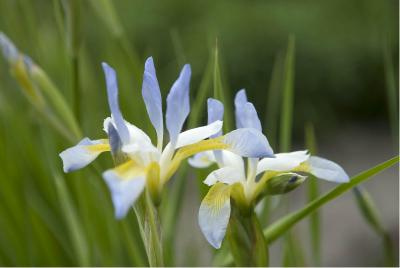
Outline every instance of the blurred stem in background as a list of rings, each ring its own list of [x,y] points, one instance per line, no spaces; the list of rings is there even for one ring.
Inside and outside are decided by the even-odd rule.
[[[398,146],[399,130],[399,124],[398,113],[399,115],[398,106],[398,88],[396,85],[396,80],[394,66],[392,59],[392,49],[390,45],[390,38],[388,34],[386,34],[383,39],[382,49],[383,51],[383,61],[385,80],[387,97],[388,111],[390,120],[390,124],[392,132],[393,143],[397,149]]]
[[[315,211],[310,215],[309,222],[310,233],[311,239],[311,248],[313,263],[313,265],[317,266],[321,266],[321,254],[322,250],[321,237],[321,217],[319,211]],[[316,140],[314,127],[312,123],[308,122],[305,127],[305,141],[306,147],[311,155],[317,155],[317,144]],[[320,195],[319,184],[319,180],[313,176],[310,175],[308,179],[308,184],[307,199],[309,203],[316,199]]]
[[[391,240],[390,235],[385,229],[380,219],[378,211],[374,202],[367,190],[360,186],[353,188],[353,192],[359,209],[361,213],[365,220],[376,233],[382,237],[383,250],[384,256],[384,266],[396,267],[396,260],[393,245]]]
[[[80,87],[80,83],[79,54],[82,42],[81,37],[81,9],[79,0],[62,0],[63,6],[64,6],[66,23],[65,22],[66,27],[65,32],[66,30],[68,52],[71,69],[71,84],[73,95],[73,101],[74,113],[79,123],[80,122],[81,112],[81,102],[82,96]]]
[[[286,53],[284,60],[284,67],[282,83],[281,113],[280,124],[279,147],[280,152],[289,152],[291,148],[292,137],[293,119],[294,93],[294,84],[295,62],[295,37],[290,34],[288,41]],[[295,233],[289,230],[284,239],[282,262],[282,266],[304,266],[304,260],[302,249],[296,237]],[[285,199],[286,211],[289,212],[290,203],[288,197],[284,197]]]
[[[135,81],[141,81],[142,75],[142,63],[139,57],[128,38],[118,16],[113,3],[111,0],[89,0],[90,4],[95,11],[100,20],[102,20],[111,33],[113,37],[117,42],[120,47],[125,53],[127,57],[129,64],[131,65],[132,71]]]

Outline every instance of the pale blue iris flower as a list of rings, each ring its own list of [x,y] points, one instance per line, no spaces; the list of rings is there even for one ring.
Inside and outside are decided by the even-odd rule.
[[[202,152],[189,159],[190,165],[199,168],[204,168],[216,163],[219,168],[210,173],[204,181],[207,185],[212,186],[202,202],[199,211],[199,225],[207,241],[215,248],[219,248],[224,238],[231,211],[230,199],[235,198],[249,208],[253,208],[256,199],[271,179],[280,176],[290,178],[286,183],[298,183],[305,180],[307,174],[312,174],[318,178],[339,183],[348,182],[349,178],[345,171],[337,164],[329,160],[314,156],[310,156],[307,151],[299,151],[276,154],[272,157],[262,158],[247,158],[247,165],[242,157],[234,153],[224,150]],[[250,128],[257,132],[261,133],[262,129],[257,113],[253,104],[247,100],[246,92],[243,88],[235,96],[235,109],[236,125],[238,129]],[[208,99],[208,114],[209,124],[223,117],[223,104],[216,100]]]
[[[222,120],[215,120],[207,125],[182,132],[183,125],[190,111],[189,96],[189,88],[191,73],[191,69],[189,65],[184,66],[178,78],[172,86],[166,100],[165,124],[169,134],[169,141],[164,147],[164,124],[162,102],[160,90],[152,57],[146,59],[142,88],[142,94],[150,120],[155,129],[157,136],[157,142],[155,146],[146,133],[124,119],[119,109],[117,79],[115,70],[105,63],[102,64],[106,80],[108,100],[111,116],[105,119],[103,128],[109,139],[92,140],[86,137],[76,145],[60,153],[63,163],[65,172],[73,171],[84,167],[96,159],[99,154],[110,150],[118,166],[103,173],[103,177],[110,190],[116,217],[121,218],[125,216],[131,207],[148,185],[153,193],[161,193],[163,186],[175,172],[183,159],[204,150],[225,149],[244,156],[253,157],[262,157],[271,154],[266,137],[250,128],[245,128],[214,139],[206,139],[219,133],[222,127]]]

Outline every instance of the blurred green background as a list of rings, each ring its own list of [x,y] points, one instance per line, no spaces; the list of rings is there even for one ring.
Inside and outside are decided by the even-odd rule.
[[[90,0],[76,1],[79,13],[73,22],[69,21],[68,1],[50,0],[0,0],[0,30],[9,36],[20,50],[31,57],[50,76],[70,105],[75,108],[84,135],[93,138],[105,137],[102,131],[102,120],[109,115],[103,74],[100,63],[105,60],[118,71],[121,105],[126,119],[153,134],[140,94],[142,66],[146,57],[153,55],[162,92],[165,97],[183,64],[190,63],[192,67],[191,93],[192,105],[196,105],[196,94],[212,60],[212,51],[218,41],[223,82],[229,102],[239,88],[246,88],[250,99],[255,105],[261,118],[268,118],[268,103],[275,103],[268,96],[274,62],[286,49],[289,35],[293,35],[296,41],[295,64],[293,135],[295,147],[303,147],[304,126],[308,121],[314,124],[323,153],[331,152],[341,164],[355,173],[397,153],[398,94],[398,0],[260,1],[184,1]],[[89,168],[74,174],[63,175],[58,153],[71,144],[49,128],[27,102],[3,58],[0,62],[0,205],[0,265],[147,265],[133,213],[125,221],[115,222],[109,195],[98,173]],[[377,205],[397,202],[387,214],[397,215],[397,222],[390,218],[390,226],[398,228],[398,178],[387,183],[392,195]],[[354,146],[358,148],[372,147],[375,151],[362,151],[365,162],[354,164],[352,158],[340,154],[339,149]],[[101,156],[99,160],[100,171],[113,165],[110,156]],[[276,126],[265,119],[265,133],[276,132]],[[203,259],[180,265],[211,264]],[[370,259],[365,265],[377,265],[378,257]],[[209,251],[203,241],[199,244],[203,251]],[[210,83],[207,96],[213,96]],[[398,236],[394,230],[393,236],[398,244]],[[77,81],[79,93],[73,91]],[[193,209],[199,206],[195,197]],[[366,142],[357,145],[358,138]],[[73,28],[75,35],[67,34]],[[197,224],[189,228],[198,229]]]

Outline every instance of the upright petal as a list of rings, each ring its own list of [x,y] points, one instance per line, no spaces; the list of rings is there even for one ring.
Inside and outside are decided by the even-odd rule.
[[[219,101],[215,99],[211,98],[210,97],[207,101],[208,117],[208,124],[210,124],[218,120],[223,121],[224,108],[223,104]],[[211,136],[212,138],[215,137],[222,135],[222,130],[217,133]]]
[[[146,183],[144,171],[140,168],[136,166],[134,162],[131,160],[113,169],[108,170],[103,173],[103,177],[110,191],[115,211],[115,215],[117,219],[121,219],[126,215],[130,208],[141,194],[144,188]]]
[[[260,131],[262,131],[262,127],[256,110],[253,104],[252,103],[247,101],[247,99],[246,94],[244,89],[242,89],[236,94],[235,101],[235,112],[236,122],[237,128],[254,128]]]
[[[209,191],[203,200],[200,207],[199,212],[198,219],[200,228],[203,234],[207,240],[213,247],[217,249],[221,247],[222,240],[224,239],[231,212],[230,201],[230,186],[219,183],[211,187]]]
[[[244,126],[242,115],[243,108],[247,102],[247,98],[245,89],[242,89],[238,91],[235,97],[234,103],[235,105],[235,114],[236,124],[236,128],[243,128]]]
[[[173,146],[175,146],[178,138],[178,136],[188,115],[190,110],[189,97],[189,88],[191,72],[190,65],[186,64],[183,68],[178,79],[174,83],[167,97],[166,121],[166,125],[170,136],[170,140]]]
[[[99,154],[106,151],[110,151],[110,147],[107,140],[91,140],[88,138],[84,138],[76,145],[72,147],[65,150],[59,154],[63,162],[63,169],[65,173],[77,170],[86,166],[96,159]]]
[[[150,57],[146,60],[144,73],[143,78],[142,91],[142,95],[146,106],[147,112],[152,123],[157,133],[157,137],[159,141],[162,140],[163,134],[163,129],[162,106],[162,102],[160,90],[152,57]]]
[[[342,183],[349,182],[349,177],[342,167],[341,167],[337,164],[329,160],[319,157],[315,156],[311,156],[309,160],[308,159],[308,163],[310,166],[310,173],[317,177],[318,178],[333,182]]]
[[[268,142],[267,138],[259,131],[255,129],[251,128],[241,128],[230,132],[224,136],[223,142],[228,145],[227,149],[239,155],[246,157],[256,158],[269,157],[273,157],[273,151],[271,147]]]
[[[222,127],[223,122],[218,120],[208,125],[191,129],[183,132],[178,135],[178,139],[175,147],[176,149],[185,146],[195,143],[210,137],[214,135],[220,131]]]
[[[294,168],[298,166],[302,163],[308,160],[310,156],[309,155],[307,149],[302,151],[298,151],[287,153],[283,153],[275,154],[275,158],[265,158],[259,161],[257,168],[257,175],[267,170],[272,171],[289,171]]]
[[[118,100],[118,90],[116,73],[114,69],[110,67],[107,63],[101,63],[105,74],[107,89],[108,100],[113,120],[114,120],[117,130],[123,143],[127,143],[129,140],[129,133],[122,115],[120,111]]]

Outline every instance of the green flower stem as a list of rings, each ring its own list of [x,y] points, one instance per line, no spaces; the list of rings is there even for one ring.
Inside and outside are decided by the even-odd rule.
[[[371,177],[384,170],[399,162],[399,156],[397,156],[384,162],[353,177],[348,183],[342,184],[336,187],[328,193],[309,203],[304,207],[284,217],[272,224],[264,230],[264,234],[269,244],[270,243],[278,238],[298,222],[304,218],[308,216],[319,208],[330,201],[338,197],[355,186],[365,181]]]
[[[232,209],[232,213],[228,227],[227,233],[231,251],[236,266],[268,266],[268,248],[266,240],[263,235],[262,228],[253,210],[250,214],[244,215],[233,204]]]
[[[139,223],[140,231],[147,255],[149,264],[152,267],[157,267],[164,266],[162,243],[161,226],[160,221],[159,214],[156,207],[152,204],[151,198],[147,190],[142,196],[135,206],[135,212]]]

